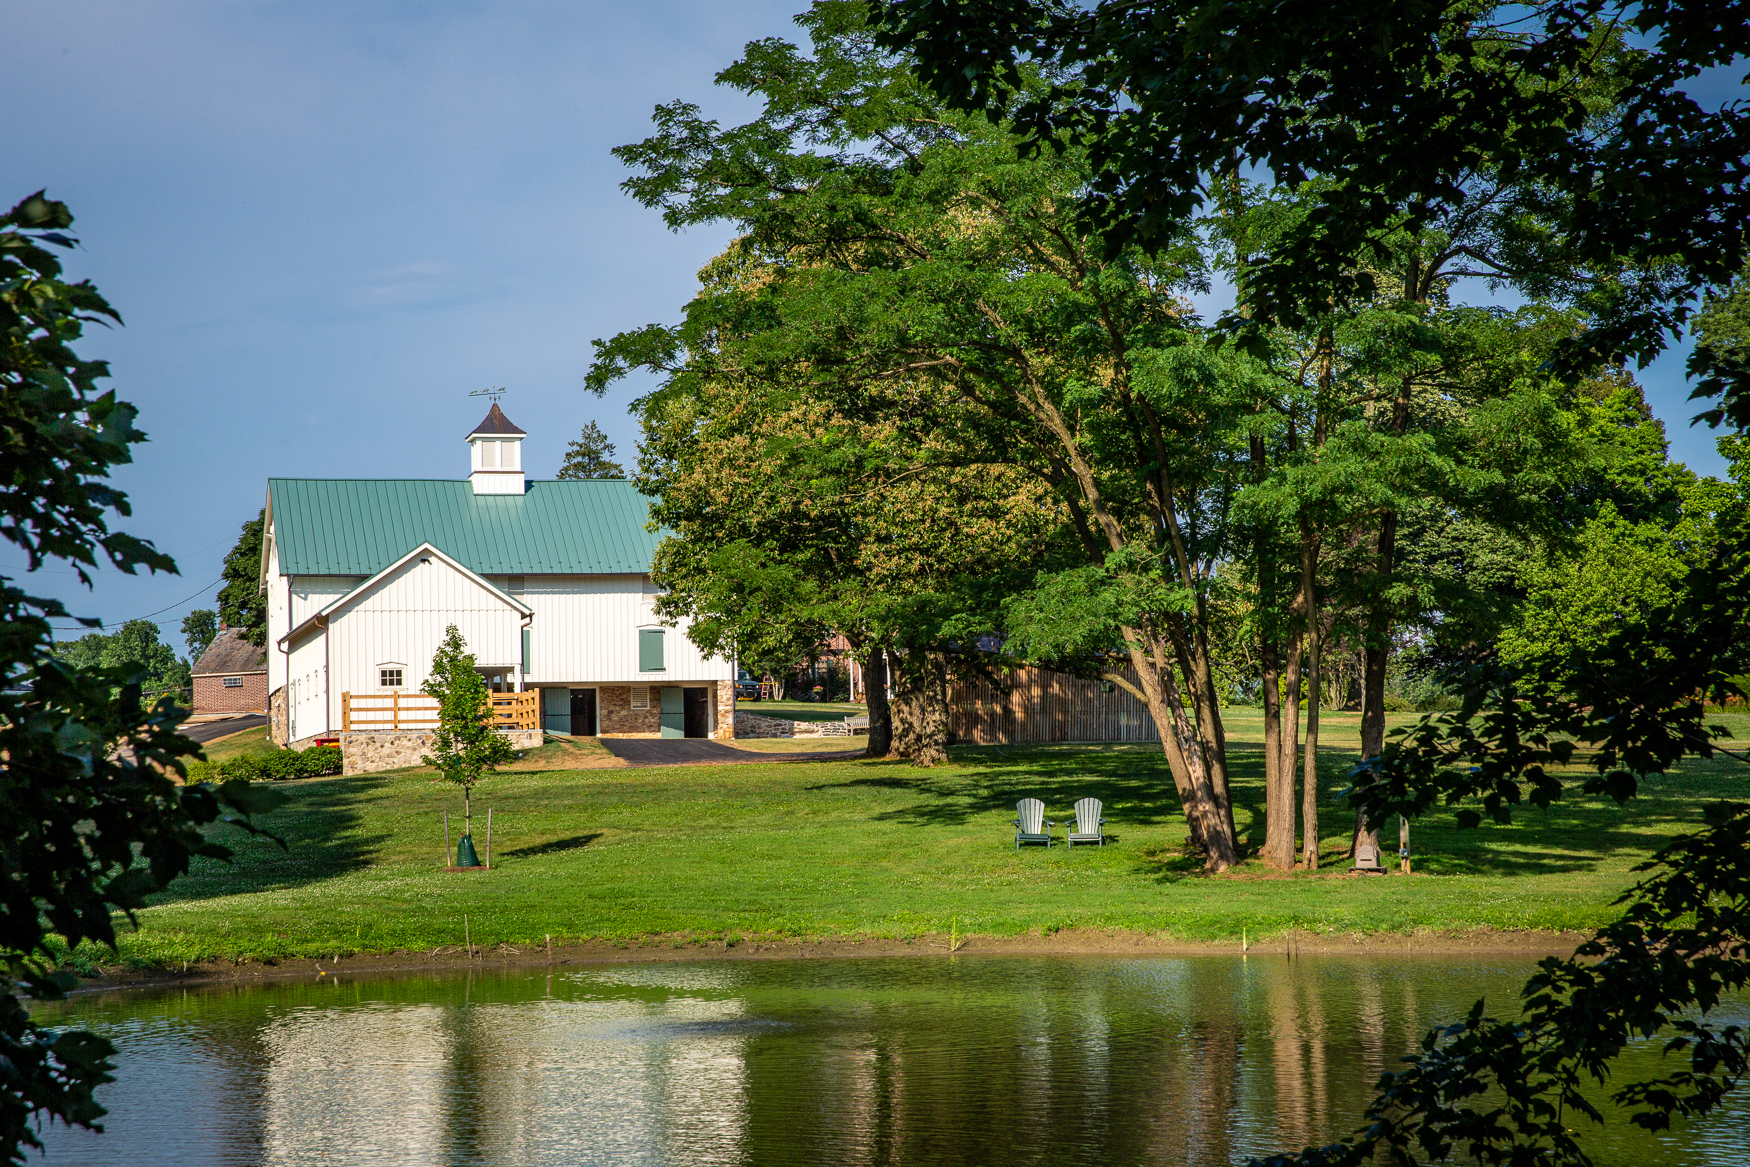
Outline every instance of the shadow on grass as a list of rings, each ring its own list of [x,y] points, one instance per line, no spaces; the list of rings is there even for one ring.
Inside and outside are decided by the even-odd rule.
[[[231,863],[197,858],[188,874],[175,880],[154,902],[176,902],[299,886],[369,867],[377,851],[389,840],[388,834],[361,832],[361,805],[368,795],[387,784],[388,778],[375,774],[342,778],[311,780],[277,787],[290,798],[288,804],[257,821],[260,826],[284,839],[284,847],[270,839],[247,835],[233,827],[208,827],[207,836],[233,850]]]
[[[501,852],[503,858],[530,858],[582,849],[603,836],[601,832],[582,834]]]
[[[1100,798],[1104,815],[1114,823],[1153,824],[1172,820],[1179,815],[1179,803],[1164,756],[1131,746],[1091,744],[1085,746],[1032,748],[955,747],[951,752],[952,767],[920,770],[902,762],[872,764],[875,773],[845,781],[814,786],[810,790],[886,789],[911,792],[919,799],[910,805],[872,815],[874,821],[953,827],[998,812],[1013,812],[1018,800],[1032,796],[1046,802],[1046,817],[1061,821],[1073,817],[1073,803],[1083,797]]]

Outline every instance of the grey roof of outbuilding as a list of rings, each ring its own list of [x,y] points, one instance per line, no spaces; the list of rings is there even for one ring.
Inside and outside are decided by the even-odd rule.
[[[479,434],[498,435],[527,435],[525,431],[513,425],[495,401],[482,422],[466,436],[471,437]]]
[[[264,671],[266,666],[266,649],[249,643],[243,639],[241,628],[222,628],[194,665],[192,671],[194,675],[236,674]]]
[[[479,574],[646,574],[655,550],[667,531],[648,531],[649,500],[624,479],[530,481],[521,495],[475,494],[468,480],[414,480],[270,479],[268,504],[281,573],[371,576],[426,541]]]

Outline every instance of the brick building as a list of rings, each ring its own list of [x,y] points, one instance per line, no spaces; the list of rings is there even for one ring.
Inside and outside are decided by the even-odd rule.
[[[245,641],[239,629],[223,627],[193,667],[193,713],[198,714],[231,713],[266,713],[268,709],[268,692],[266,650]]]

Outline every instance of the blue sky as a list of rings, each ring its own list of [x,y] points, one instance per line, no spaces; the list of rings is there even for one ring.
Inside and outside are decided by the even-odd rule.
[[[593,417],[632,461],[637,433],[625,407],[647,385],[633,381],[603,400],[582,390],[593,339],[679,314],[699,268],[728,238],[722,230],[675,234],[617,190],[626,173],[607,151],[647,135],[653,105],[681,97],[728,121],[752,112],[745,98],[710,84],[750,38],[797,35],[789,16],[803,1],[588,3],[237,3],[9,0],[0,57],[11,127],[0,160],[0,198],[9,203],[41,187],[72,206],[83,247],[68,263],[75,276],[92,278],[124,316],[126,328],[91,333],[81,352],[111,360],[114,388],[139,406],[150,441],[116,477],[133,500],[134,516],[116,525],[155,542],[179,561],[180,577],[129,577],[104,571],[90,593],[54,564],[27,584],[107,623],[150,614],[180,650],[180,616],[212,602],[221,561],[241,525],[261,508],[267,477],[464,477],[466,433],[486,410],[470,391],[506,385],[505,412],[529,433],[524,460],[532,476],[551,476],[567,441]],[[1641,374],[1679,456],[1704,473],[1720,469],[1710,433],[1690,429],[1679,353]]]

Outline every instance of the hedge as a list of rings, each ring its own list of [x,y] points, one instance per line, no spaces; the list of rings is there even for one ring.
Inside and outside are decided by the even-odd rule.
[[[338,747],[310,747],[302,751],[285,749],[269,754],[240,756],[216,763],[195,760],[187,764],[187,781],[196,782],[241,778],[279,780],[315,777],[341,773],[342,767],[342,750]]]

